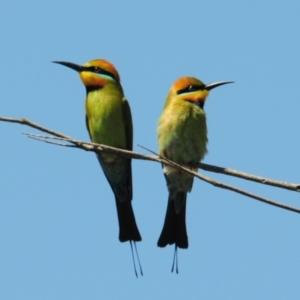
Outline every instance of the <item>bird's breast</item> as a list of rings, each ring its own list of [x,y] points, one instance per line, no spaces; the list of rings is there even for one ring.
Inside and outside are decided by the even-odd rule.
[[[187,164],[200,161],[203,158],[207,151],[206,145],[208,141],[207,136],[207,132],[206,119],[204,111],[198,107],[190,103],[182,103],[185,104],[178,107],[171,106],[165,109],[159,121],[158,132],[158,138],[160,154],[176,162],[183,164]]]
[[[122,110],[122,95],[114,94],[106,93],[101,90],[92,92],[87,95],[86,104],[85,106],[88,125],[88,128],[92,141],[96,143],[99,143],[115,147],[126,149],[126,136],[125,123]]]

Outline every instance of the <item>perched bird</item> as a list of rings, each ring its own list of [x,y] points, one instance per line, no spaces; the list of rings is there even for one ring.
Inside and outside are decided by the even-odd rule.
[[[227,81],[214,83],[206,85],[198,79],[191,77],[181,77],[172,86],[167,97],[163,111],[158,123],[158,135],[159,155],[194,171],[198,170],[197,164],[202,160],[207,152],[207,133],[206,116],[203,109],[205,101],[211,89],[232,82]],[[168,204],[163,228],[157,244],[160,247],[175,244],[175,248],[172,272],[176,260],[176,271],[178,274],[178,268],[177,247],[185,249],[188,248],[188,240],[185,220],[187,192],[191,191],[193,183],[193,176],[170,166],[163,165],[163,171],[166,181],[169,193]]]
[[[119,75],[115,67],[108,61],[101,59],[95,59],[81,66],[73,63],[61,61],[53,61],[70,68],[78,72],[81,79],[86,88],[87,95],[85,103],[86,119],[86,125],[91,141],[95,143],[108,145],[114,147],[128,150],[132,150],[133,136],[133,129],[131,113],[129,104],[123,93]],[[119,238],[120,242],[130,241],[131,249],[133,241],[136,250],[135,242],[141,241],[141,236],[138,229],[132,207],[132,180],[131,159],[121,157],[117,155],[108,153],[99,153],[97,157],[101,166],[114,194],[117,210],[119,225]]]

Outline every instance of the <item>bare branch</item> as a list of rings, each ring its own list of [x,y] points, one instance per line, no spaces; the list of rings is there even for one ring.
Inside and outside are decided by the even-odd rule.
[[[156,156],[144,155],[139,153],[103,145],[87,142],[79,141],[55,131],[48,129],[23,118],[21,119],[17,119],[0,117],[0,121],[11,122],[29,126],[50,134],[54,136],[41,136],[41,135],[25,133],[28,137],[51,144],[68,147],[76,147],[88,151],[92,151],[97,153],[102,152],[106,152],[113,153],[120,156],[136,159],[154,161],[166,164],[190,174],[217,187],[230,190],[243,195],[263,202],[275,206],[288,210],[300,213],[300,209],[273,201],[232,186],[222,183],[181,166],[165,158],[155,155]],[[205,170],[241,178],[257,182],[300,192],[300,185],[277,181],[241,172],[230,169],[199,163],[199,167]],[[60,140],[68,143],[61,143],[50,141],[52,140]],[[142,146],[140,146],[154,154],[156,153]]]
[[[196,177],[213,185],[220,188],[227,189],[246,196],[260,201],[271,205],[295,212],[300,213],[300,209],[290,206],[271,200],[268,199],[243,190],[226,184],[224,184],[213,179],[192,171],[182,167],[180,168],[183,169],[187,172],[194,175]]]
[[[55,131],[49,129],[41,126],[31,121],[24,118],[18,119],[14,118],[0,117],[0,121],[4,121],[8,122],[17,123],[24,125],[27,125],[36,129],[40,130],[40,131],[48,133],[58,137],[67,138],[71,138],[67,136]]]
[[[166,164],[188,173],[193,175],[201,180],[205,181],[219,188],[227,189],[232,191],[268,204],[271,205],[295,212],[300,213],[300,209],[277,202],[268,199],[248,192],[229,185],[224,184],[220,182],[183,167],[165,158],[162,158],[158,156],[147,156],[137,153],[107,146],[91,143],[81,142],[71,139],[43,136],[25,133],[27,135],[32,138],[49,143],[61,146],[68,146],[66,147],[74,146],[60,143],[51,142],[47,139],[55,139],[67,141],[74,144],[76,148],[77,147],[85,150],[92,151],[98,150],[103,149],[102,150],[132,158],[134,153],[135,159],[143,159],[150,160]],[[146,147],[140,146],[154,154],[156,153],[151,150],[147,149]]]
[[[83,150],[95,152],[104,152],[111,153],[124,157],[143,160],[147,160],[161,162],[165,162],[157,156],[153,156],[145,155],[135,152],[127,150],[111,147],[106,145],[80,141],[73,139],[69,137],[58,137],[44,136],[35,134],[27,133],[22,133],[29,137],[40,141],[49,142],[49,139],[66,141],[74,145],[74,146]],[[53,144],[63,146],[69,146],[71,145],[63,144],[57,144],[52,142],[51,144]]]
[[[236,177],[252,181],[259,183],[277,187],[286,189],[298,192],[300,192],[300,184],[297,184],[280,181],[270,179],[259,176],[254,175],[227,168],[210,165],[209,164],[199,163],[199,168],[203,169],[203,170],[212,172],[219,173]]]
[[[74,145],[72,145],[61,143],[51,141],[50,139],[54,139],[54,137],[47,136],[43,136],[27,133],[21,133],[27,136],[32,139],[45,142],[46,143],[47,143],[60,146],[71,147],[76,148],[76,146]]]

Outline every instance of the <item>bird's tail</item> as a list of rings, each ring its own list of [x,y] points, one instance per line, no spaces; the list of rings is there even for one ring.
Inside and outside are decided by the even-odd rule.
[[[119,225],[119,238],[120,242],[133,241],[141,241],[141,236],[138,229],[135,219],[134,212],[133,212],[131,200],[128,199],[122,202],[115,197],[116,201],[117,210]]]
[[[185,218],[186,212],[186,202],[187,192],[178,192],[173,200],[169,197],[168,204],[165,219],[164,225],[161,234],[157,243],[158,247],[166,247],[164,246],[175,244],[176,247],[181,248],[188,248],[188,240],[186,226]],[[183,203],[181,209],[177,214],[175,207],[175,202],[179,202]]]
[[[115,196],[119,225],[119,238],[120,242],[124,242],[129,241],[130,243],[131,250],[135,274],[137,278],[138,276],[134,255],[134,248],[135,250],[136,256],[138,263],[140,271],[141,276],[143,276],[143,273],[138,253],[135,241],[136,242],[141,241],[141,237],[136,223],[134,214],[131,202],[132,201],[128,199],[122,202]]]

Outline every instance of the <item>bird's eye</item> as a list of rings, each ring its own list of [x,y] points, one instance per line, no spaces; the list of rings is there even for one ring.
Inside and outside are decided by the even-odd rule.
[[[198,85],[192,84],[190,85],[186,88],[187,93],[188,92],[191,92],[196,91],[202,89],[202,87]]]
[[[186,93],[190,93],[196,91],[202,90],[204,88],[204,84],[202,87],[202,85],[192,84],[193,85],[189,85],[183,89],[182,89],[178,91],[177,92],[178,96],[180,94]]]
[[[86,67],[85,70],[87,71],[101,75],[105,75],[109,77],[110,77],[115,80],[115,75],[110,72],[105,70],[100,67],[90,66],[91,67]]]

